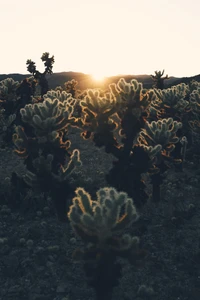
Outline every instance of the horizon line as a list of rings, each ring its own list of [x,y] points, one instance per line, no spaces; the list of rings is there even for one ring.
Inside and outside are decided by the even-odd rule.
[[[128,74],[121,73],[113,75],[105,76],[103,77],[106,78],[122,76],[150,76],[155,74],[132,74],[128,73]],[[51,74],[46,74],[49,75],[61,73],[79,73],[85,75],[92,76],[92,74],[91,73],[87,73],[79,71],[73,71],[69,70],[71,71],[60,71],[54,72]],[[5,76],[12,75],[18,75],[29,76],[33,76],[32,74],[28,73],[17,73],[14,72],[10,73],[1,73],[0,76],[5,75]],[[172,77],[180,78],[189,77],[194,77],[200,75],[200,73],[198,74],[197,74],[189,76],[177,76],[173,75],[169,76],[169,78]]]

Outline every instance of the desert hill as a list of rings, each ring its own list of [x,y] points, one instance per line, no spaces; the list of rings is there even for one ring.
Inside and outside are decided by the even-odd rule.
[[[82,73],[76,72],[61,72],[59,73],[54,73],[51,75],[47,75],[48,82],[51,89],[54,89],[58,86],[63,86],[65,82],[74,79],[78,81],[78,89],[94,88],[98,87],[102,88],[106,88],[110,83],[114,82],[116,83],[122,76],[126,81],[130,81],[131,79],[135,79],[139,82],[142,82],[145,88],[152,88],[153,81],[150,75],[119,75],[105,78],[104,82],[96,81],[92,79],[90,75]],[[182,82],[187,83],[193,80],[200,81],[200,74],[195,76],[189,77],[185,77],[179,78],[171,76],[169,79],[165,81],[165,87],[167,88],[173,86],[171,85],[176,85]],[[17,81],[20,81],[27,77],[30,77],[30,74],[0,74],[0,81],[10,77]]]

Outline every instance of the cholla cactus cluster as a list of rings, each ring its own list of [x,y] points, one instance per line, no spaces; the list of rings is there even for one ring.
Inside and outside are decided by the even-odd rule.
[[[190,95],[190,100],[189,98],[191,108],[194,115],[198,117],[200,120],[199,115],[200,117],[200,86],[198,87],[194,90],[192,92]]]
[[[66,105],[67,105],[68,102],[69,104],[70,105],[75,104],[77,100],[73,98],[71,94],[65,91],[59,91],[61,90],[53,91],[55,90],[51,90],[49,91],[44,95],[43,96],[44,99],[52,99],[50,100],[58,99],[58,100]]]
[[[63,148],[68,149],[72,143],[69,140],[63,141],[63,137],[67,132],[67,130],[70,125],[75,123],[75,119],[76,118],[72,117],[73,111],[73,106],[66,99],[63,103],[56,98],[52,101],[50,98],[46,98],[42,103],[28,104],[24,108],[20,110],[23,122],[28,123],[34,129],[37,140],[39,146],[48,142],[52,143],[57,148]],[[15,152],[22,157],[26,158],[30,150],[30,144],[29,139],[26,135],[23,128],[20,126],[15,127],[15,133],[13,136],[13,141],[16,147]]]
[[[153,90],[146,91],[148,90],[144,89],[142,83],[138,83],[137,80],[132,79],[130,83],[126,82],[124,78],[121,78],[116,85],[115,83],[109,85],[110,90],[113,97],[116,98],[117,103],[120,104],[120,108],[125,109],[131,109],[133,115],[137,118],[141,117],[142,112],[144,112],[150,104],[153,99],[154,99],[155,95]]]
[[[87,94],[84,98],[84,99],[80,101],[80,103],[84,113],[83,116],[83,122],[86,126],[86,128],[88,123],[91,131],[95,131],[99,126],[105,123],[109,122],[109,124],[113,124],[113,128],[115,128],[114,122],[113,122],[111,118],[116,112],[116,108],[117,104],[115,99],[112,98],[111,94],[108,93],[103,96],[100,96],[100,91],[96,89],[92,90],[92,89],[87,90]]]
[[[16,118],[16,115],[14,114],[8,116],[8,118],[5,117],[5,111],[4,109],[0,109],[0,133],[5,132],[7,131],[8,127],[10,127],[13,123]]]
[[[23,122],[25,122],[32,126],[35,130],[35,134],[38,136],[46,136],[53,139],[57,136],[57,132],[67,127],[74,120],[72,116],[73,112],[73,106],[69,104],[68,99],[62,102],[57,99],[51,100],[50,98],[46,98],[42,103],[28,104],[24,108],[20,110]]]
[[[176,132],[182,127],[182,123],[181,122],[173,121],[172,117],[167,119],[163,119],[158,121],[154,121],[150,123],[146,121],[146,125],[145,129],[142,129],[138,137],[138,141],[142,146],[143,144],[145,148],[150,155],[150,156],[154,156],[155,155],[161,151],[165,151],[169,153],[174,150],[175,146],[175,145],[179,140],[180,139],[176,136]]]
[[[73,98],[74,96],[75,98],[76,91],[76,87],[78,84],[78,82],[74,79],[70,80],[72,81],[68,81],[64,83],[64,85],[66,92],[71,94]]]
[[[131,198],[129,198],[127,194],[123,192],[117,192],[115,188],[104,187],[98,190],[97,193],[97,201],[92,200],[90,195],[82,188],[76,188],[76,197],[72,199],[73,203],[68,214],[69,219],[74,230],[85,242],[97,240],[95,243],[98,249],[104,250],[109,248],[114,250],[121,251],[129,249],[138,243],[138,238],[125,234],[120,235],[120,243],[115,246],[112,242],[112,238],[119,236],[120,233],[138,219],[138,214]],[[124,208],[125,212],[121,215],[122,206]]]
[[[189,89],[191,93],[194,89],[195,90],[198,89],[200,86],[200,82],[193,80],[189,83]]]
[[[189,124],[193,131],[197,133],[198,135],[200,132],[200,85],[196,85],[196,89],[191,92],[190,97],[190,104],[193,117],[193,120],[191,120],[190,119]]]
[[[188,86],[186,84],[182,83],[180,84],[171,88],[165,89],[164,90],[156,89],[154,91],[156,95],[156,98],[152,103],[150,107],[150,112],[151,114],[154,110],[167,109],[167,108],[172,109],[177,112],[183,112],[189,104],[189,103],[185,98],[189,90]]]
[[[25,182],[30,186],[32,187],[36,187],[40,185],[41,183],[41,175],[39,179],[38,174],[42,175],[46,174],[50,174],[51,173],[52,178],[56,180],[56,181],[63,182],[67,180],[75,169],[78,167],[80,167],[82,163],[80,159],[80,154],[79,150],[75,149],[72,153],[68,162],[65,166],[61,166],[61,167],[58,174],[53,173],[52,168],[52,163],[54,158],[52,154],[48,154],[46,158],[42,155],[41,155],[33,161],[33,165],[35,169],[37,174],[35,174],[29,171],[27,171],[24,177]],[[43,178],[45,176],[42,176],[42,180]]]
[[[116,102],[115,99],[112,99],[110,94],[106,94],[105,96],[100,96],[100,91],[97,89],[89,89],[88,91],[87,89],[87,94],[81,102],[80,102],[83,109],[87,114],[91,115],[91,113],[96,117],[100,115],[104,115],[111,116],[115,111]]]
[[[19,82],[17,81],[15,81],[11,78],[7,78],[7,79],[0,81],[0,100],[5,100],[10,101],[14,100],[15,96],[16,89],[18,88],[19,84]]]
[[[22,126],[17,126],[15,129],[15,133],[13,135],[13,143],[15,144],[16,148],[14,151],[22,158],[26,158],[28,155],[29,144],[28,137],[26,135]]]

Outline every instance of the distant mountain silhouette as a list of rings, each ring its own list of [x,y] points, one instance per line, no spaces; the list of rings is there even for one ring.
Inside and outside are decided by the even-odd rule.
[[[191,76],[193,77],[189,77],[175,78],[177,79],[173,81],[173,84],[167,85],[170,87],[172,85],[176,85],[182,83],[188,84],[190,81],[194,80],[198,82],[200,82],[200,73],[199,75]]]
[[[116,83],[122,76],[128,83],[131,79],[135,79],[139,82],[143,83],[144,88],[151,88],[153,84],[153,81],[150,75],[125,75],[123,74],[115,76],[110,77],[106,77],[103,82],[93,80],[91,76],[87,74],[76,72],[62,72],[58,73],[54,73],[51,75],[46,75],[49,83],[50,89],[54,89],[58,86],[64,86],[65,82],[73,79],[77,80],[79,89],[96,88],[96,87],[103,88],[107,88],[110,83]],[[168,80],[165,80],[165,88],[172,87],[170,86],[176,85],[182,82],[187,83],[194,79],[195,80],[200,82],[200,74],[195,76],[189,77],[185,77],[179,78],[171,76]],[[0,77],[0,81],[8,78],[12,78],[16,81],[22,81],[24,78],[32,76],[29,74],[2,74]]]

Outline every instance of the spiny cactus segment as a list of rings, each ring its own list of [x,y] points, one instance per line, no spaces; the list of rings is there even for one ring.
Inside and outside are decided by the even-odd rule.
[[[105,146],[108,153],[115,149],[116,141],[114,135],[117,128],[117,124],[114,120],[113,117],[116,112],[116,108],[117,104],[115,100],[116,99],[112,99],[111,94],[105,94],[101,96],[100,91],[96,89],[91,91],[91,89],[87,91],[87,95],[80,102],[82,109],[81,119],[82,124],[81,125],[84,130],[85,131],[81,134],[84,139],[92,138],[94,142],[97,147]]]
[[[74,97],[76,96],[76,87],[78,84],[78,82],[74,79],[71,80],[64,83],[65,90],[66,92],[71,94],[73,98]]]
[[[75,149],[72,153],[70,157],[70,159],[66,165],[67,166],[61,166],[59,174],[55,174],[52,170],[52,165],[54,157],[52,154],[48,154],[46,158],[42,155],[36,158],[33,162],[33,166],[35,169],[36,173],[31,172],[27,170],[27,171],[24,177],[24,181],[30,186],[33,187],[37,187],[42,185],[42,181],[43,183],[47,177],[46,175],[50,175],[52,179],[57,181],[58,182],[62,182],[66,181],[74,170],[82,165],[82,163],[80,159],[80,154],[79,150]]]
[[[131,198],[129,198],[125,192],[117,192],[115,188],[104,187],[97,191],[97,201],[92,200],[90,194],[86,192],[83,188],[77,188],[75,192],[77,196],[72,200],[73,204],[70,208],[68,215],[70,221],[73,228],[81,237],[86,242],[91,240],[91,243],[95,238],[97,248],[105,250],[108,246],[118,251],[128,249],[136,242],[136,239],[126,234],[127,235],[122,234],[120,238],[120,243],[116,245],[112,244],[111,239],[118,234],[122,232],[134,222],[138,219],[138,214]],[[124,206],[124,212],[121,216],[122,209]],[[110,240],[110,246],[108,243]]]
[[[87,89],[87,94],[84,98],[80,103],[82,107],[84,112],[88,115],[89,118],[97,118],[101,116],[102,119],[105,119],[113,115],[116,111],[116,103],[115,99],[111,98],[110,94],[103,95],[105,96],[100,96],[100,93],[98,89],[89,89],[88,91]]]
[[[61,102],[57,99],[51,100],[50,98],[46,98],[42,103],[28,104],[22,109],[20,111],[22,117],[22,121],[32,126],[36,130],[36,135],[41,136],[48,135],[48,134],[52,135],[55,131],[59,131],[65,128],[75,120],[72,118],[73,106],[69,104],[67,100]]]
[[[190,95],[190,100],[189,98],[191,109],[192,109],[192,113],[199,116],[200,114],[200,87],[197,87],[197,89],[193,90],[191,94]]]
[[[19,83],[18,81],[14,81],[12,78],[8,78],[1,81],[0,82],[0,100],[14,100],[12,99],[19,85]]]
[[[137,118],[141,117],[142,112],[144,112],[150,104],[152,100],[153,100],[155,96],[153,90],[148,90],[144,89],[142,83],[138,83],[137,80],[133,79],[128,84],[123,77],[118,82],[117,84],[113,83],[109,85],[110,90],[113,97],[114,98],[116,98],[117,103],[120,104],[120,109],[127,109],[131,110],[133,115]]]
[[[75,190],[76,195],[70,208],[68,215],[72,227],[75,231],[82,239],[86,246],[84,251],[77,249],[74,254],[74,258],[84,261],[84,269],[88,284],[95,289],[96,295],[96,299],[111,299],[113,288],[119,284],[119,280],[122,274],[122,268],[120,262],[117,261],[117,257],[120,256],[129,260],[129,262],[136,265],[139,260],[144,259],[145,254],[139,251],[139,238],[124,232],[134,222],[138,219],[138,214],[131,198],[124,192],[117,192],[115,188],[109,187],[100,188],[97,192],[97,200],[92,200],[90,194],[80,187]]]
[[[152,103],[150,107],[150,112],[151,114],[153,110],[157,109],[159,113],[163,108],[166,112],[169,110],[169,114],[173,115],[172,114],[174,110],[174,115],[178,113],[183,113],[189,105],[189,100],[188,102],[185,98],[186,96],[189,91],[188,85],[181,83],[181,84],[174,86],[170,88],[161,90],[162,89],[156,89],[154,90],[156,97],[156,98]]]
[[[180,159],[173,159],[170,154],[175,148],[175,144],[181,140],[176,135],[177,131],[182,127],[182,123],[175,121],[171,118],[163,119],[156,122],[154,121],[150,123],[146,121],[146,127],[141,130],[138,137],[138,141],[140,145],[144,147],[144,150],[148,152],[150,159],[151,157],[152,165],[148,168],[151,176],[151,181],[153,185],[153,190],[152,197],[154,202],[159,202],[161,198],[160,191],[160,186],[162,182],[162,175],[168,167],[167,163],[168,161],[175,162],[179,164],[183,161],[179,158]]]
[[[14,132],[12,139],[13,137],[13,142],[17,148],[13,151],[16,152],[20,157],[25,158],[28,156],[29,143],[28,138],[26,135],[22,126],[17,126],[15,129],[15,134]]]
[[[182,123],[181,122],[173,121],[172,117],[167,119],[163,119],[156,122],[156,121],[150,122],[152,123],[146,122],[146,127],[140,131],[138,138],[138,142],[143,145],[144,145],[147,150],[149,154],[154,155],[160,151],[162,150],[166,150],[167,152],[171,152],[175,147],[174,143],[175,145],[179,140],[180,139],[176,136],[176,132],[182,127]]]
[[[71,94],[65,91],[55,90],[57,91],[52,90],[48,91],[45,95],[43,95],[44,100],[46,99],[50,99],[52,100],[57,99],[61,102],[66,105],[69,103],[70,105],[74,105],[75,104],[77,100],[73,98]]]
[[[16,114],[12,114],[10,115],[6,118],[5,114],[5,110],[4,109],[0,109],[0,133],[4,132],[8,131],[7,130],[12,124],[15,120],[16,118]]]

